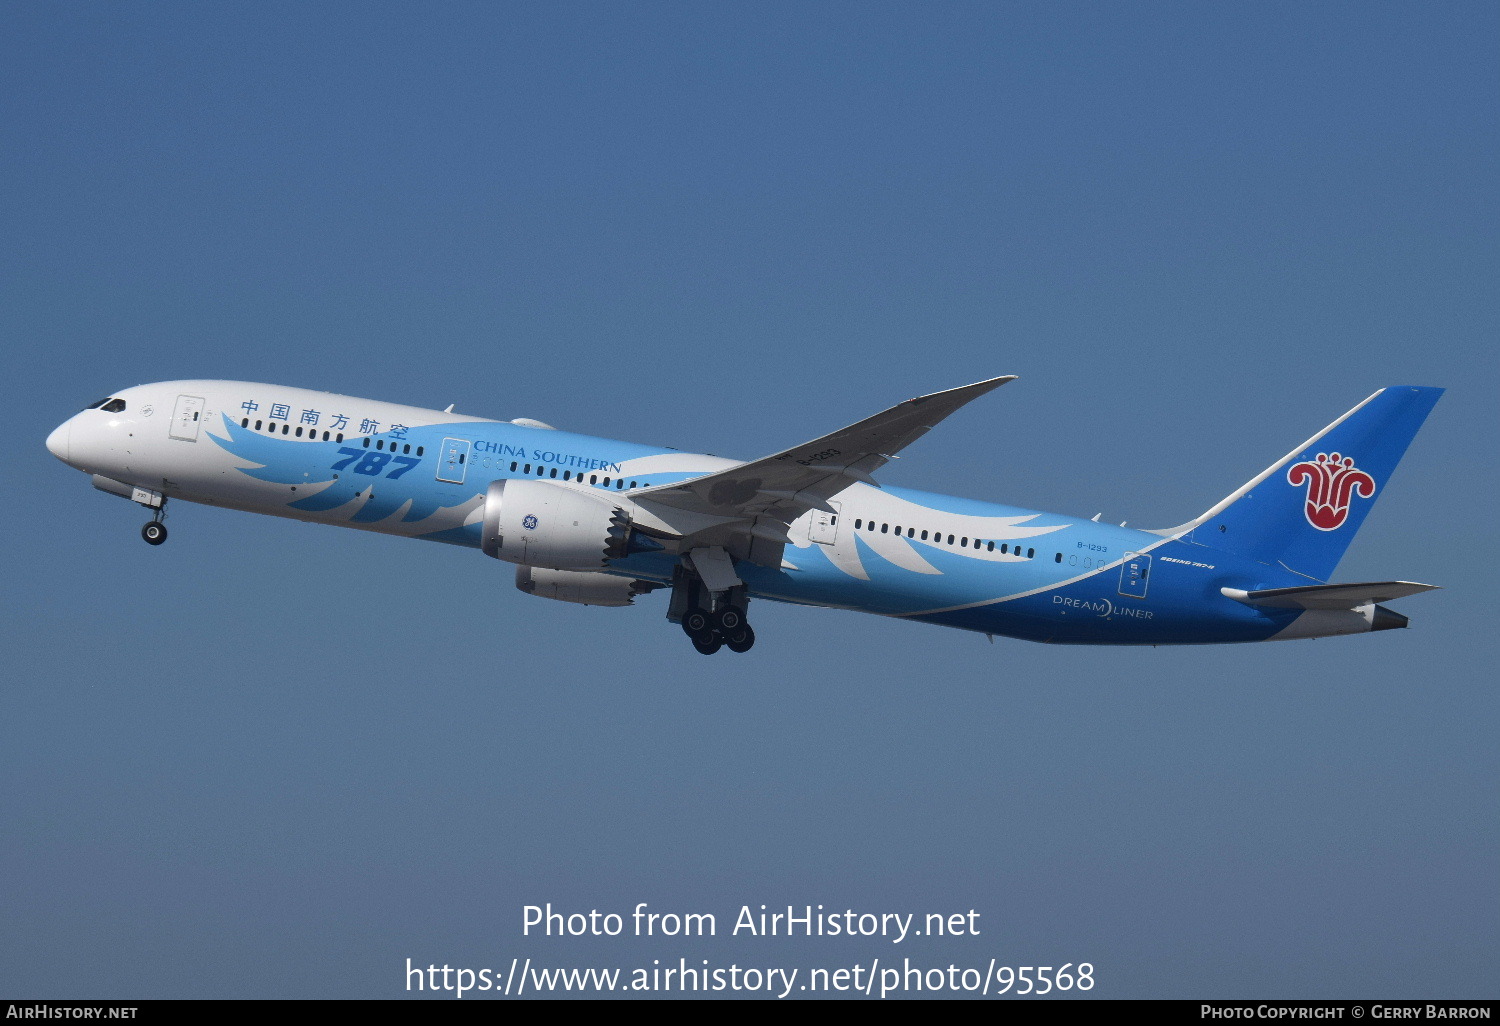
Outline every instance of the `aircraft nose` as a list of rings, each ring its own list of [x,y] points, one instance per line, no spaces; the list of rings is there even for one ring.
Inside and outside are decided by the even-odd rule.
[[[49,451],[60,460],[67,462],[70,457],[70,438],[71,420],[64,423],[52,431],[45,442]]]

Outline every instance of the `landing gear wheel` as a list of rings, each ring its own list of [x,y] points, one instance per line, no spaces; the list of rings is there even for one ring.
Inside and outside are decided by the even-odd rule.
[[[709,655],[717,653],[724,644],[724,640],[716,633],[711,631],[698,635],[694,635],[691,640],[694,647],[700,654]]]
[[[744,610],[734,605],[726,605],[718,610],[713,616],[715,628],[728,639],[737,633],[746,625]]]
[[[753,645],[755,641],[755,635],[752,628],[746,623],[739,631],[732,634],[726,640],[727,647],[734,653],[746,653]]]
[[[145,524],[141,529],[141,535],[146,542],[153,545],[160,545],[166,540],[167,532],[165,525],[158,521],[153,521]]]
[[[682,616],[681,625],[684,632],[694,639],[712,630],[714,625],[709,613],[701,607],[694,606],[688,609]]]

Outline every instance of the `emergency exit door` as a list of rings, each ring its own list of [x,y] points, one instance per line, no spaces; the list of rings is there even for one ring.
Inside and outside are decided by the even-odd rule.
[[[205,401],[202,397],[180,395],[177,400],[169,433],[170,437],[174,439],[195,442],[198,438]]]
[[[444,438],[439,455],[436,474],[436,480],[452,483],[463,484],[466,475],[467,461],[471,445],[468,440],[449,438]]]
[[[835,544],[837,535],[840,503],[831,501],[829,503],[835,512],[829,512],[822,510],[813,510],[811,514],[811,521],[809,529],[809,536],[811,541],[823,544]]]
[[[1147,597],[1152,556],[1144,553],[1128,553],[1122,566],[1118,593],[1128,597],[1143,599]]]

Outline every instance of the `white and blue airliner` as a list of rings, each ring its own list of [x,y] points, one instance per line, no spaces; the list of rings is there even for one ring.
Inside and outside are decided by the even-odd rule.
[[[61,461],[91,476],[95,487],[155,511],[141,533],[151,545],[165,541],[164,512],[171,499],[461,545],[515,565],[519,590],[535,596],[596,606],[625,606],[644,593],[670,588],[667,619],[681,625],[699,652],[747,651],[755,639],[745,614],[751,597],[866,612],[1042,642],[1143,645],[1239,642],[1352,634],[1407,626],[1407,618],[1380,604],[1433,587],[1406,581],[1329,583],[1333,570],[1443,389],[1394,385],[1376,392],[1200,516],[1175,527],[1151,531],[879,484],[874,475],[891,457],[971,400],[1014,379],[1001,377],[909,400],[846,428],[750,463],[560,431],[530,419],[502,421],[271,384],[189,379],[134,386],[97,401],[56,428],[45,444]]]

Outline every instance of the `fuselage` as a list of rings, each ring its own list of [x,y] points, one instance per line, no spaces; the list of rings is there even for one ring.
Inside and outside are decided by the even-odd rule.
[[[215,380],[185,380],[130,387],[63,423],[47,440],[52,453],[119,495],[138,488],[169,498],[301,520],[479,548],[486,490],[492,481],[526,478],[629,500],[632,492],[737,466],[724,458],[508,422],[277,385]],[[1223,587],[1248,591],[1312,584],[1308,577],[1180,538],[1004,505],[906,489],[853,483],[829,502],[833,512],[814,510],[792,523],[780,568],[743,564],[737,568],[752,596],[786,602],[856,610],[1038,641],[1110,644],[1217,643],[1369,631],[1369,617],[1352,611],[1316,616],[1301,610],[1254,608],[1224,597]],[[638,579],[669,582],[679,555],[669,547],[612,561],[605,572]]]

